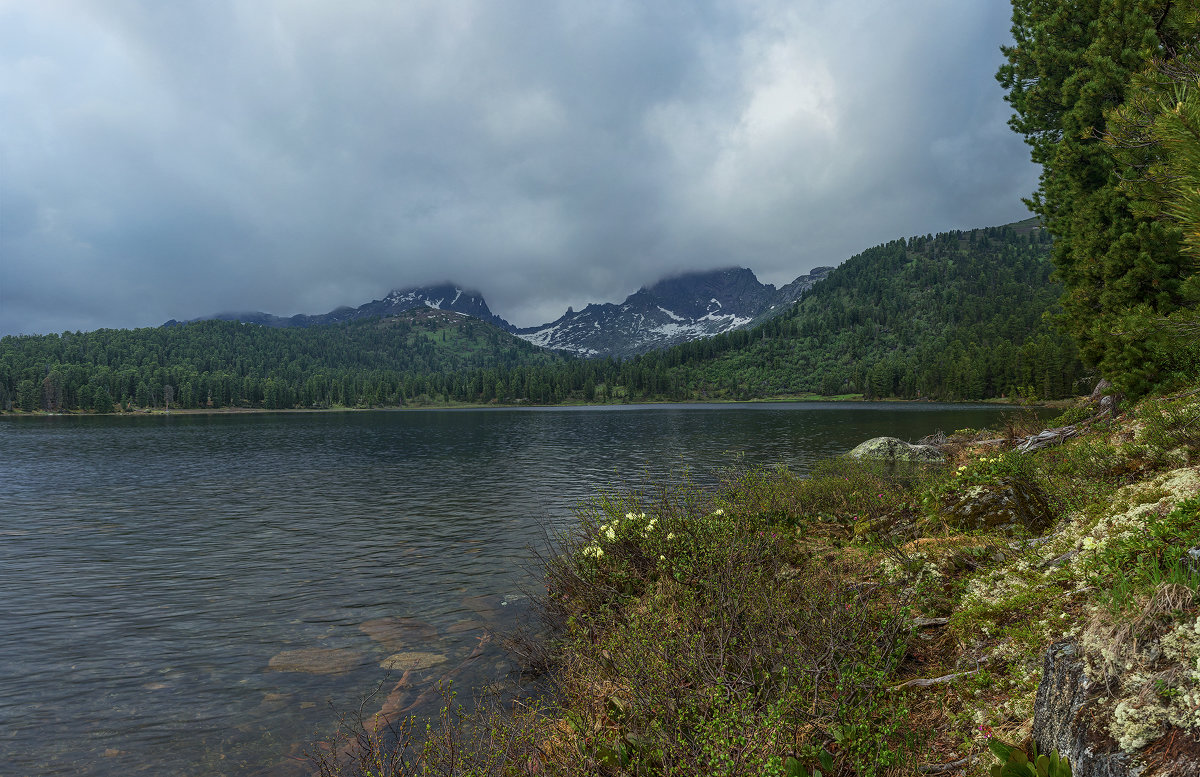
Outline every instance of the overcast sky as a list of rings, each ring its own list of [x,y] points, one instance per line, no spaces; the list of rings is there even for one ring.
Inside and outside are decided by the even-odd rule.
[[[143,326],[230,310],[319,313],[380,298],[390,289],[450,280],[481,291],[494,312],[521,326],[543,323],[592,301],[619,301],[638,287],[682,271],[744,265],[775,285],[895,237],[1016,221],[1028,215],[1020,199],[1037,185],[1026,148],[1004,124],[1010,112],[993,76],[1008,38],[1010,5],[1002,0],[712,0],[379,0],[0,0],[0,334]]]

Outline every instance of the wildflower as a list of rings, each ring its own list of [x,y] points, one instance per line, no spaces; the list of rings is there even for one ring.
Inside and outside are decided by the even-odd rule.
[[[666,559],[665,555],[660,555],[659,557],[659,561],[666,561]]]
[[[615,530],[611,527],[606,527],[604,534],[607,539],[611,541],[615,539],[616,535]]]
[[[715,516],[720,516],[724,515],[725,511],[723,509],[719,508],[713,512],[714,517]]]
[[[675,535],[674,533],[668,533],[666,537],[667,540],[669,541],[674,539]]]
[[[603,554],[603,550],[597,545],[590,545],[582,550],[583,555],[599,559]]]

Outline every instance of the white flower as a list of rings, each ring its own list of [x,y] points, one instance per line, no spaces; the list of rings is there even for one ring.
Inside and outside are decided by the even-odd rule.
[[[582,550],[583,555],[599,559],[603,554],[603,550],[597,545],[590,545]]]
[[[719,508],[713,512],[714,517],[715,516],[720,516],[724,515],[725,511],[723,509]]]
[[[607,539],[611,541],[615,539],[616,535],[615,530],[611,527],[606,527],[604,534]]]
[[[666,537],[667,540],[669,541],[674,539],[675,535],[674,533],[668,533]]]
[[[659,561],[666,561],[666,559],[665,555],[660,555],[659,557]]]

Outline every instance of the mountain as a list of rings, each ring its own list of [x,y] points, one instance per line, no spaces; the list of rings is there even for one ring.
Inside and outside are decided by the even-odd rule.
[[[514,326],[491,312],[481,294],[447,282],[430,287],[412,287],[393,290],[382,299],[369,302],[356,308],[340,307],[328,313],[315,315],[300,314],[289,317],[282,317],[262,312],[227,312],[195,319],[188,322],[208,320],[236,321],[280,328],[297,327],[304,328],[377,317],[388,317],[416,308],[425,308],[456,312],[491,323],[508,332],[514,331]],[[178,321],[170,320],[164,326],[178,325]]]
[[[736,268],[690,273],[662,280],[627,297],[623,303],[594,303],[577,312],[570,309],[556,321],[541,326],[515,329],[514,333],[536,345],[586,356],[630,356],[742,328],[784,311],[818,280],[824,277],[832,268],[820,267],[779,289],[770,284],[761,284],[750,269]]]
[[[577,312],[569,309],[558,321],[519,329],[493,313],[480,293],[451,283],[394,290],[384,297],[354,308],[341,307],[324,314],[282,317],[263,312],[228,312],[191,320],[235,321],[279,328],[304,328],[393,315],[419,307],[456,312],[486,321],[535,345],[583,356],[630,356],[752,325],[786,310],[833,268],[819,267],[780,288],[760,283],[751,269],[735,268],[690,273],[659,281],[632,294],[622,304],[594,303]],[[179,325],[173,319],[163,326]]]

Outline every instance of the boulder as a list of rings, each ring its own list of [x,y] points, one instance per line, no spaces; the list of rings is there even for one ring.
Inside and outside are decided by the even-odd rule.
[[[862,459],[879,459],[887,461],[926,462],[938,462],[944,459],[942,453],[935,447],[931,445],[917,445],[892,437],[878,437],[863,442],[850,451],[848,455],[853,458]]]
[[[1019,478],[1001,478],[995,482],[972,487],[964,493],[949,496],[942,506],[949,523],[956,528],[963,531],[996,530],[1011,533],[1026,531],[1032,534],[1041,534],[1054,522],[1054,516],[1043,492],[1035,485]]]

